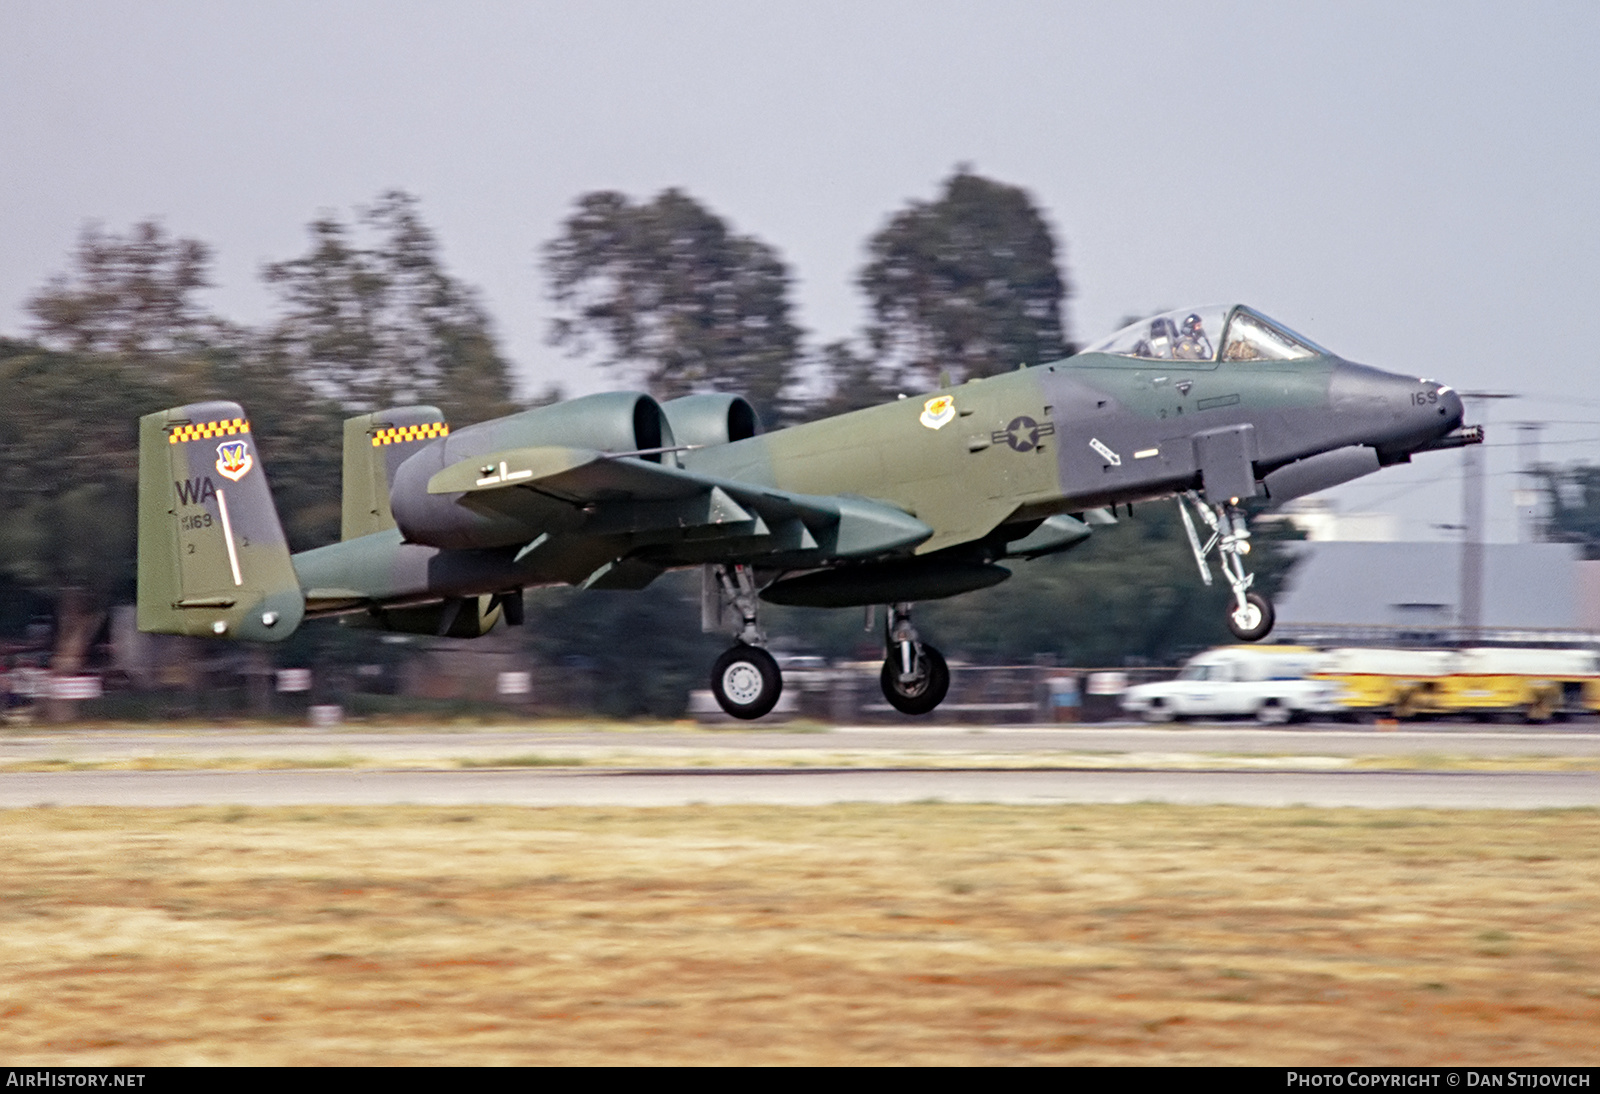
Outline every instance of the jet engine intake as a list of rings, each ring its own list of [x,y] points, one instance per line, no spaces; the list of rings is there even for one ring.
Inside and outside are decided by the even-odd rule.
[[[746,439],[760,433],[760,422],[752,405],[741,396],[721,393],[708,393],[682,397],[661,404],[677,444],[707,447]]]
[[[428,481],[448,466],[511,449],[556,446],[619,454],[639,454],[640,459],[660,463],[665,449],[677,444],[662,406],[646,393],[614,392],[592,395],[462,428],[410,456],[394,473],[389,506],[406,541],[449,549],[500,547],[528,543],[543,532],[561,530],[581,524],[581,515],[571,504],[526,490],[514,511],[472,505],[470,494],[428,494]]]

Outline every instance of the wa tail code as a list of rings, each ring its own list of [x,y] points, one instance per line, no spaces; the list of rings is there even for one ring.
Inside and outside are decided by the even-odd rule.
[[[199,479],[174,480],[174,484],[180,504],[185,506],[201,504],[210,499],[215,499],[217,491],[212,481],[209,476]]]

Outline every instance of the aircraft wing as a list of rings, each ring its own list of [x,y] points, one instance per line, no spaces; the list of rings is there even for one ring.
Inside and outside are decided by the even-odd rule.
[[[865,498],[798,494],[759,485],[701,475],[631,456],[618,456],[580,448],[545,446],[504,450],[452,464],[435,474],[428,483],[429,494],[460,494],[461,504],[514,517],[526,509],[528,491],[578,506],[588,514],[578,535],[626,535],[675,562],[689,563],[750,558],[766,554],[792,556],[785,563],[873,557],[916,546],[933,535],[933,528],[895,507]]]

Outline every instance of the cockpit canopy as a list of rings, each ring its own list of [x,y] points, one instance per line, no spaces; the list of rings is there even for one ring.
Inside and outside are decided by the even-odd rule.
[[[1134,323],[1086,348],[1083,352],[1155,360],[1207,362],[1278,361],[1329,355],[1326,349],[1244,305],[1214,305],[1198,308],[1180,309]]]

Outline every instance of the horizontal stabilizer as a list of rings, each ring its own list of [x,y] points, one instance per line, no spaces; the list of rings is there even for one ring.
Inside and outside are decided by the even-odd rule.
[[[555,446],[510,449],[458,462],[445,468],[430,478],[427,489],[430,494],[471,493],[523,486],[538,486],[550,492],[559,492],[558,480],[567,473],[592,466],[603,461],[601,453],[585,449]],[[583,479],[597,487],[602,477],[593,469]]]

